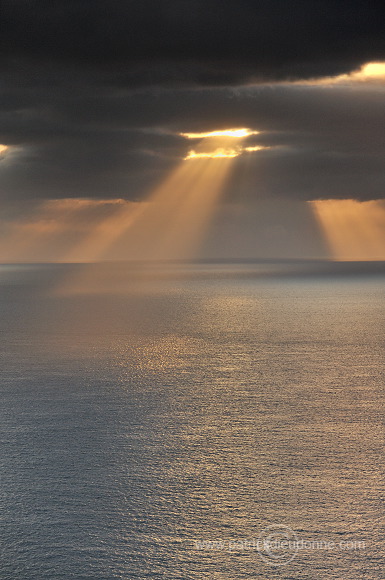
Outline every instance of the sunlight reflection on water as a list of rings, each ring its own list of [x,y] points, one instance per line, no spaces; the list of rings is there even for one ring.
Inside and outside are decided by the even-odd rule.
[[[3,502],[3,579],[116,578],[215,578],[220,580],[254,578],[347,578],[382,579],[380,540],[383,432],[382,419],[385,308],[382,276],[256,276],[252,266],[190,266],[184,269],[180,264],[175,272],[140,275],[140,284],[131,291],[109,285],[109,291],[58,294],[57,289],[69,277],[68,267],[37,267],[22,274],[24,284],[2,283],[0,303],[3,335],[2,436],[5,452],[1,459]],[[292,561],[280,567],[271,567],[255,550],[198,548],[196,541],[238,541],[256,539],[265,527],[283,523],[305,540],[365,540],[365,550],[300,550]],[[123,271],[124,281],[133,275]]]

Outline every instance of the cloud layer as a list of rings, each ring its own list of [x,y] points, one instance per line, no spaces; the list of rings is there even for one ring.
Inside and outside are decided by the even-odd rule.
[[[361,0],[293,0],[187,0],[164,0],[157,2],[150,0],[114,0],[110,3],[103,0],[69,0],[64,3],[60,0],[41,0],[37,3],[26,0],[3,0],[2,5],[2,17],[1,44],[3,59],[26,59],[30,61],[58,62],[115,73],[121,82],[141,85],[165,82],[208,84],[239,84],[251,78],[283,78],[289,75],[298,77],[331,74],[351,70],[366,61],[385,59],[385,42],[382,25],[383,5],[380,1],[365,2]]]
[[[331,2],[270,0],[266,2],[217,0],[114,1],[109,3],[98,0],[77,2],[9,0],[2,3],[1,36],[0,143],[8,148],[0,151],[0,190],[3,200],[21,205],[36,199],[77,198],[121,198],[140,201],[188,154],[190,145],[180,132],[204,132],[243,126],[261,133],[249,137],[244,146],[262,148],[236,160],[232,182],[228,184],[227,199],[251,199],[267,195],[300,199],[337,198],[377,199],[385,196],[384,152],[385,86],[382,75],[374,79],[348,74],[366,62],[385,60],[385,38],[382,31],[381,2]],[[339,74],[339,82],[319,80]]]

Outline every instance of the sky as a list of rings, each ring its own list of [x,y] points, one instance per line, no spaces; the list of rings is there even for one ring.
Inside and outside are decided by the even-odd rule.
[[[0,261],[82,261],[160,258],[321,258],[371,260],[385,259],[385,41],[382,1],[276,0],[168,0],[114,1],[3,0],[0,30]],[[220,132],[241,129],[245,132],[226,136]]]

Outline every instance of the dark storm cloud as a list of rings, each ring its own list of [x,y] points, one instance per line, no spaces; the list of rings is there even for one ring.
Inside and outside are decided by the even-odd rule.
[[[181,131],[195,131],[236,126],[245,126],[260,130],[260,134],[249,138],[248,143],[272,147],[265,151],[247,154],[237,160],[232,185],[233,195],[253,196],[275,194],[307,199],[323,197],[355,197],[359,199],[382,198],[385,190],[384,155],[385,110],[383,90],[376,87],[357,90],[351,87],[309,87],[277,85],[242,89],[168,90],[129,93],[112,88],[98,92],[87,90],[87,86],[77,89],[67,98],[58,90],[49,91],[37,89],[31,92],[29,101],[20,105],[15,88],[15,110],[8,106],[1,114],[0,142],[15,146],[15,153],[5,157],[0,167],[2,193],[7,196],[74,197],[82,196],[138,198],[150,191],[187,153],[192,144],[177,134]]]
[[[107,197],[140,198],[182,160],[191,144],[176,134],[180,132],[244,126],[263,131],[248,143],[268,146],[272,149],[237,159],[230,195],[252,196],[275,194],[307,199],[322,197],[355,197],[366,200],[384,196],[385,178],[383,169],[384,93],[381,86],[356,90],[351,87],[326,88],[276,84],[276,79],[313,77],[345,72],[367,61],[385,59],[385,37],[382,30],[381,3],[271,0],[264,2],[212,0],[199,1],[173,0],[132,2],[3,0],[0,24],[0,142],[9,146],[9,151],[0,158],[0,185],[2,198]],[[247,89],[240,84],[256,78],[261,84]]]
[[[111,66],[122,84],[152,84],[160,82],[182,82],[202,84],[237,84],[249,78],[282,78],[288,75],[301,77],[336,73],[353,68],[366,61],[385,58],[385,38],[383,32],[383,3],[378,1],[367,2],[362,0],[264,0],[160,0],[121,1],[81,0],[41,0],[35,3],[28,0],[2,0],[0,45],[4,67],[10,60],[33,62],[40,61],[72,64],[78,67],[93,67],[98,70],[111,71]]]

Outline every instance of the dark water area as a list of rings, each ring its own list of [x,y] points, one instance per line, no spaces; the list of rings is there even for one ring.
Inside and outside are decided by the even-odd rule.
[[[0,265],[1,402],[0,409],[1,530],[0,580],[133,579],[233,580],[250,578],[380,580],[384,577],[383,530],[384,512],[383,425],[385,338],[385,271],[384,262],[267,262],[253,263],[143,264],[51,265]]]

